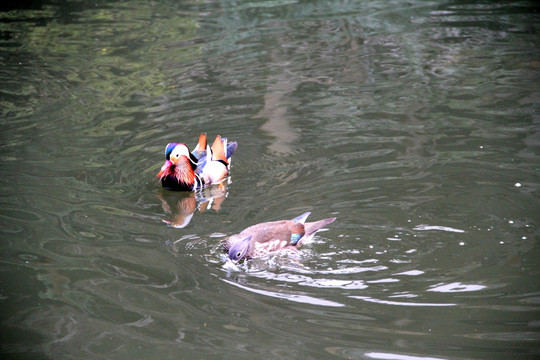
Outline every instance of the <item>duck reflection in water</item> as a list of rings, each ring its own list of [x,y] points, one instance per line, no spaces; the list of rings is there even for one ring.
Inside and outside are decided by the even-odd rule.
[[[161,201],[163,210],[170,215],[167,219],[161,220],[165,223],[172,227],[179,228],[184,228],[189,224],[197,208],[201,213],[210,209],[215,211],[219,211],[223,202],[228,194],[226,184],[222,183],[194,192],[174,192],[164,191],[158,196]]]

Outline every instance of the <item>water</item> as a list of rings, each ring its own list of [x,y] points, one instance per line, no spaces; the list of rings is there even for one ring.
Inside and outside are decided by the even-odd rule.
[[[227,359],[238,358],[297,359],[536,359],[540,354],[540,276],[539,215],[540,155],[538,7],[532,2],[319,1],[93,2],[26,2],[13,9],[4,4],[0,17],[1,94],[0,210],[2,358],[33,359]],[[182,141],[193,147],[201,130],[213,137],[218,133],[239,143],[227,186],[192,195],[163,191],[154,177],[163,161],[163,149],[169,141]],[[239,272],[226,271],[219,241],[255,223],[296,217],[309,210],[313,220],[336,216],[338,220],[301,251],[300,260],[281,257],[252,261]]]

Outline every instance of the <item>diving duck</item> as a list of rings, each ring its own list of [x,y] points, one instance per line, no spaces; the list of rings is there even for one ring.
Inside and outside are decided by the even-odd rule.
[[[272,253],[292,251],[296,252],[298,247],[305,243],[309,242],[318,231],[325,226],[335,221],[336,218],[329,218],[313,222],[305,222],[311,212],[307,212],[291,220],[283,220],[263,223],[251,226],[247,228],[238,234],[230,236],[225,242],[225,247],[228,252],[228,261],[236,265],[240,260],[261,257]]]
[[[217,184],[221,182],[227,177],[230,167],[230,159],[237,147],[237,142],[228,142],[226,138],[222,138],[218,135],[215,139],[211,147],[207,145],[207,140],[206,133],[201,133],[198,143],[194,150],[190,152],[188,146],[182,143],[169,143],[165,149],[165,153],[166,161],[157,175],[165,189],[176,191],[187,191],[196,190],[212,184]]]

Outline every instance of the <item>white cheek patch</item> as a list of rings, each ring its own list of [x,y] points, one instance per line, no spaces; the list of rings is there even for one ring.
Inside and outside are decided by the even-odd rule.
[[[178,157],[183,155],[189,158],[189,151],[186,145],[181,144],[183,145],[177,145],[173,150],[171,154],[176,157],[178,158]]]

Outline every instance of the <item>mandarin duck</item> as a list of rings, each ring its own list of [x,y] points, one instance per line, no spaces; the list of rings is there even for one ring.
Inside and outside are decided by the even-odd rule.
[[[329,218],[313,222],[305,222],[311,212],[307,212],[291,220],[283,220],[263,223],[251,226],[247,228],[238,234],[233,235],[226,239],[225,244],[225,248],[228,252],[228,263],[232,262],[234,264],[238,263],[240,260],[261,257],[269,254],[281,252],[297,252],[297,248],[303,244],[309,242],[318,231],[325,226],[335,221],[336,218]]]
[[[226,138],[222,138],[218,135],[215,139],[211,147],[207,143],[206,133],[201,133],[198,143],[193,152],[190,152],[188,146],[182,143],[170,143],[166,146],[165,153],[166,161],[157,175],[165,189],[176,191],[187,191],[196,190],[212,184],[217,184],[223,181],[228,175],[230,166],[230,159],[237,147],[237,142],[228,142]]]

